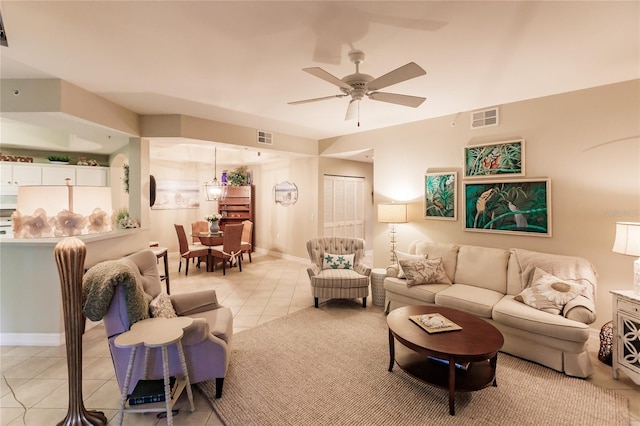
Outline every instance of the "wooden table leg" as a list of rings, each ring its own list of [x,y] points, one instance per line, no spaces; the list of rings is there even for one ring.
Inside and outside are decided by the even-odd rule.
[[[451,357],[449,357],[449,397],[449,411],[450,415],[455,415],[455,360]]]
[[[497,377],[496,373],[497,369],[497,359],[498,355],[497,354],[492,358],[490,360],[490,365],[492,369],[494,377],[493,384],[493,386],[497,387]]]
[[[394,337],[391,331],[391,329],[390,328],[388,333],[389,337],[389,341],[390,361],[388,371],[391,372],[394,364],[395,356],[395,346]]]

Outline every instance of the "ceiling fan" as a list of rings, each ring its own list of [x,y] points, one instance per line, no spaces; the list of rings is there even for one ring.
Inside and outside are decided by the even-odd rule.
[[[408,95],[384,92],[380,92],[377,90],[426,74],[425,70],[415,63],[411,62],[375,79],[367,74],[360,73],[359,66],[364,60],[365,56],[361,50],[354,50],[348,53],[349,59],[356,65],[356,72],[339,79],[328,72],[318,67],[305,68],[302,70],[339,87],[342,93],[334,95],[291,102],[287,104],[295,105],[324,100],[349,96],[351,97],[344,120],[350,120],[359,117],[359,103],[365,96],[372,100],[386,102],[415,108],[421,105],[427,98]]]

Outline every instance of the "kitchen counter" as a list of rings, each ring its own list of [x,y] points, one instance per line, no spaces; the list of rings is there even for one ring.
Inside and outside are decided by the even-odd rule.
[[[53,253],[56,244],[64,238],[16,239],[5,237],[0,239],[0,344],[7,345],[57,346],[64,343],[64,327],[59,276]],[[113,231],[108,233],[77,236],[87,245],[86,268],[105,260],[115,259],[149,247],[149,228],[137,228]]]

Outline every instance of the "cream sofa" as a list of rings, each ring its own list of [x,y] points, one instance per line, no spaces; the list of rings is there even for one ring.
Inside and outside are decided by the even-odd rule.
[[[503,334],[505,341],[502,351],[535,362],[576,377],[588,377],[592,372],[592,365],[586,349],[590,333],[588,324],[595,321],[595,301],[597,274],[590,262],[580,257],[555,255],[519,249],[501,249],[457,244],[416,241],[409,246],[408,254],[427,255],[428,259],[442,258],[445,273],[453,284],[424,284],[407,286],[407,280],[398,278],[398,265],[388,267],[385,281],[385,312],[406,305],[435,304],[459,309],[476,315],[490,322]],[[556,277],[583,285],[585,291],[565,305],[561,313],[557,315],[534,308],[514,299],[529,283],[536,267]]]

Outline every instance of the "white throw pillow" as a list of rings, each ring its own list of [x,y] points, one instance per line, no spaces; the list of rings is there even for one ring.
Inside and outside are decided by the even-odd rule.
[[[411,260],[415,261],[427,259],[427,255],[423,254],[418,254],[414,255],[407,253],[401,252],[396,250],[394,253],[396,260],[397,265],[398,263],[398,273],[397,278],[406,278],[405,272],[403,270],[400,261],[406,261]]]
[[[349,254],[351,255],[343,254],[342,255],[336,254],[324,253],[323,258],[323,269],[353,269],[354,263],[355,254]]]
[[[164,293],[160,293],[157,297],[152,300],[149,305],[152,317],[171,318],[177,317],[177,314],[168,295]]]
[[[407,286],[411,287],[415,285],[426,284],[452,284],[445,272],[441,258],[436,258],[434,259],[408,260],[400,260],[400,264],[404,269],[406,274]]]
[[[565,280],[563,280],[545,272],[539,268],[535,268],[532,280],[532,285],[514,297],[514,299],[537,309],[553,314],[559,315],[567,303],[575,298],[583,292],[584,286]]]

